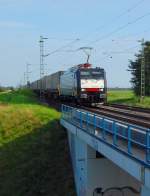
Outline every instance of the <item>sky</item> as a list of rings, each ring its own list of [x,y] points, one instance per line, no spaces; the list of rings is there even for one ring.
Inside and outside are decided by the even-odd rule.
[[[24,73],[26,70],[26,64],[30,63],[30,81],[34,81],[40,77],[39,64],[39,44],[40,34],[49,39],[45,41],[45,54],[51,53],[53,51],[57,50],[57,52],[53,53],[45,58],[45,74],[50,74],[60,70],[65,70],[77,64],[83,63],[87,60],[84,51],[78,49],[82,47],[92,47],[90,62],[95,66],[103,67],[106,71],[108,83],[108,87],[129,87],[131,86],[130,82],[131,76],[128,70],[129,60],[135,60],[135,55],[141,48],[139,40],[143,38],[146,40],[150,40],[150,0],[79,0],[5,0],[0,0],[0,85],[8,86],[17,86],[24,83]]]

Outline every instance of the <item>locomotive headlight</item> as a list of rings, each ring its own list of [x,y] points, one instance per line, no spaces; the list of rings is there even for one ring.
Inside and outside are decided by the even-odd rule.
[[[85,92],[87,90],[85,89],[81,89],[82,92]]]

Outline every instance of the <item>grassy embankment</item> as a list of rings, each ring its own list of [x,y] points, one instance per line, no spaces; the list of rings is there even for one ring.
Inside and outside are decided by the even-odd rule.
[[[48,196],[75,195],[73,189],[73,182],[68,150],[66,133],[60,126],[58,121],[60,117],[60,113],[53,109],[49,109],[48,107],[40,105],[32,92],[27,90],[20,91],[15,91],[3,93],[0,93],[0,196]]]
[[[133,106],[137,106],[142,107],[150,108],[150,97],[145,97],[145,99],[141,102],[140,103],[140,98],[134,95],[133,91],[131,90],[111,90],[109,91],[108,92],[108,102],[111,103],[118,103],[125,104]]]

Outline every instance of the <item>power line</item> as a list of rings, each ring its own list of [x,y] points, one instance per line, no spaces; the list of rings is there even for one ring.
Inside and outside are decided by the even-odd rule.
[[[118,38],[124,38],[122,39],[126,38],[138,36],[142,34],[148,33],[150,31],[150,27],[141,32],[138,31],[137,33],[132,33],[134,34],[125,35]]]
[[[49,54],[48,52],[48,55],[56,54],[54,53],[62,52],[62,48],[63,49],[73,45],[75,43],[79,41],[78,37],[77,39],[76,39],[71,42],[69,42],[69,43],[58,48],[53,51],[52,50]],[[49,70],[48,68],[47,71]],[[63,52],[64,52],[64,51],[63,50]],[[66,51],[65,50],[65,52],[66,52]],[[68,51],[67,50],[67,52],[68,52]]]
[[[134,47],[127,48],[123,50],[120,50],[120,51],[109,51],[109,52],[105,52],[105,54],[109,53],[109,54],[126,54],[126,53],[131,53],[130,50],[134,49],[135,48],[139,47],[139,45],[133,46]],[[133,52],[132,53],[133,53]]]
[[[102,30],[106,27],[111,24],[114,24],[115,21],[120,20],[120,18],[131,12],[136,9],[139,5],[143,3],[145,0],[139,0],[138,2],[134,4],[123,12],[117,16],[112,19],[111,18],[109,22],[102,25],[96,29],[96,32],[97,33],[100,31],[98,30]],[[81,40],[84,39],[85,35],[82,39],[81,37]],[[89,33],[88,35],[85,36],[88,37],[89,37]],[[94,33],[90,33],[93,34],[95,33],[95,32],[92,32]]]
[[[146,0],[141,0],[139,1],[126,10],[124,13],[120,14],[119,18],[120,17],[123,16],[128,13],[132,11],[137,8],[140,4],[144,2]]]
[[[81,39],[75,39],[75,40],[65,45],[60,47],[61,48],[57,48],[56,50],[50,52],[48,55],[51,55],[58,52],[63,49],[70,46],[75,43],[79,41]]]
[[[97,29],[101,29],[105,27],[110,24],[112,24],[113,21],[113,24],[115,20],[117,21],[118,20],[123,16],[131,12],[135,9],[142,3],[146,0],[141,0],[139,1],[130,7],[122,13],[114,18],[114,19],[110,20],[110,22],[108,23],[106,23]]]
[[[76,39],[70,38],[62,38],[54,37],[50,37],[48,38],[52,40],[56,40],[59,41],[57,40],[70,41],[74,41]]]
[[[59,52],[74,52],[78,50],[61,50],[63,49],[70,46],[80,40],[78,39],[76,39],[72,41],[67,44],[60,47],[56,49],[45,55],[44,53],[44,49],[43,42],[40,42],[40,67],[41,69],[41,62],[42,64],[42,70],[40,69],[40,78],[44,77],[44,64],[43,60],[44,60],[43,58],[56,53]],[[31,71],[32,73],[33,74],[38,71],[39,71],[39,68],[35,68],[37,69],[34,69]],[[41,38],[40,39],[41,41]],[[41,85],[42,87],[42,84]]]
[[[95,40],[89,42],[88,44],[93,44],[98,42],[109,37],[118,32],[128,27],[128,26],[133,24],[137,22],[150,15],[150,12],[147,13],[135,19],[134,20],[127,23],[126,24],[119,27],[113,31]]]
[[[118,52],[114,51],[110,53],[119,54],[131,53],[127,50],[133,49],[139,46],[137,45],[138,46],[134,46],[130,48],[126,49],[122,51],[116,51]],[[134,37],[141,34],[142,33],[148,33],[150,30],[150,28],[145,29],[143,32],[137,33],[135,35],[135,33],[132,35],[131,36]],[[128,37],[126,38],[130,37],[130,34],[129,36],[124,36],[119,38],[125,38]],[[103,48],[102,45],[101,48]],[[114,41],[113,39],[112,41]]]
[[[148,33],[150,30],[150,28],[145,29],[143,32],[141,32],[135,33],[131,35],[126,36],[122,36],[118,38],[118,40],[122,39],[123,41],[137,41],[137,39],[133,40],[133,39],[130,40],[130,37],[134,37],[143,33]],[[139,47],[139,45],[138,45],[131,47],[127,49],[123,50],[123,52],[128,50],[133,49],[137,47]],[[115,42],[113,41],[117,41],[117,39],[113,39],[112,41]],[[103,48],[102,45],[101,48]],[[121,52],[120,50],[119,53]],[[117,43],[119,43],[118,41]]]

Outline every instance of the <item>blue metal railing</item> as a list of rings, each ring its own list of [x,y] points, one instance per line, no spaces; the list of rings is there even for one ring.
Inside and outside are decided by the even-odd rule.
[[[62,105],[62,119],[64,119],[68,121],[78,127],[97,138],[104,142],[121,151],[141,162],[147,166],[150,167],[150,129],[141,127],[123,122],[115,120],[116,119],[109,118],[96,114],[86,111],[71,107],[70,106]]]

